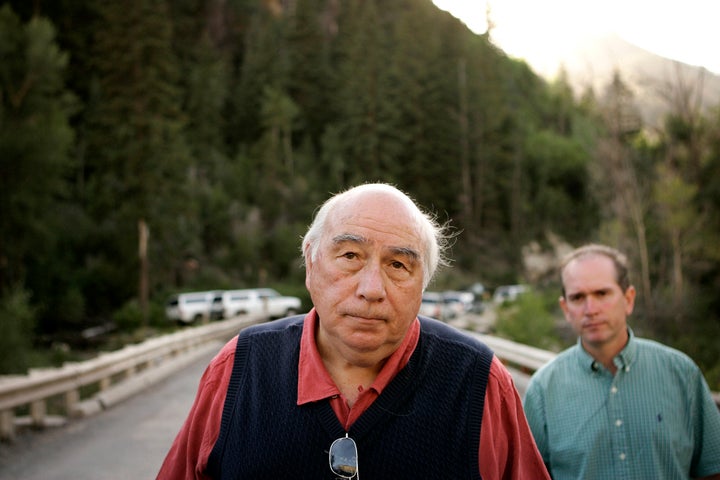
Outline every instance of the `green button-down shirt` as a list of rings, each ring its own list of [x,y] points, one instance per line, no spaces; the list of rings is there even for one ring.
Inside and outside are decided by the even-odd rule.
[[[554,479],[684,479],[720,473],[720,414],[701,371],[687,355],[656,342],[635,338],[631,330],[627,347],[613,360],[618,370],[614,376],[596,361],[578,344],[560,354],[551,362],[535,373],[528,387],[524,400],[525,412],[539,449]]]

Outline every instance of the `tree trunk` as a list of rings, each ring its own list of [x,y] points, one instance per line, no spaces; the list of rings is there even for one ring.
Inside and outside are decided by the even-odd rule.
[[[472,203],[472,187],[470,173],[469,150],[469,132],[466,64],[464,59],[458,60],[458,75],[459,107],[458,120],[460,136],[459,135],[461,183],[460,205],[465,225],[471,224],[473,218]]]
[[[138,291],[139,305],[142,315],[143,328],[148,325],[149,285],[149,279],[147,251],[149,231],[146,221],[142,218],[138,220],[138,247],[140,268],[139,273],[139,287]]]

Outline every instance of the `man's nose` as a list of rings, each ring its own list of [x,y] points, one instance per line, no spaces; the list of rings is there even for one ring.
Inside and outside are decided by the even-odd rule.
[[[358,291],[358,295],[368,301],[381,301],[385,296],[384,280],[382,275],[382,271],[379,265],[368,263],[364,267],[359,274]]]
[[[584,309],[586,315],[592,315],[597,313],[599,302],[593,296],[589,295],[585,298],[585,302]]]

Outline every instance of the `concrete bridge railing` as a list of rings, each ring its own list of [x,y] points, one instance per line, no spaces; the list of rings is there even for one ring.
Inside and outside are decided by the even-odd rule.
[[[88,361],[66,364],[58,368],[31,370],[27,375],[0,377],[0,440],[13,440],[18,427],[22,426],[39,428],[63,424],[70,418],[94,414],[136,393],[185,366],[201,356],[219,350],[220,345],[228,340],[244,327],[267,320],[266,317],[245,315],[192,328],[185,329],[171,334],[149,339],[139,344],[129,345],[119,350],[102,354]]]

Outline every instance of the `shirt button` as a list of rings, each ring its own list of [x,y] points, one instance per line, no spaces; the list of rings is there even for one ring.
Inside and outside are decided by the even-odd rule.
[[[625,460],[626,456],[626,454],[625,453],[621,453],[619,456],[620,461],[621,460]]]
[[[613,386],[611,389],[611,393],[616,394],[618,390],[617,387]]]
[[[625,372],[629,372],[630,370],[630,366],[626,366],[625,368]]]
[[[622,426],[623,421],[619,419],[615,421],[615,425],[618,427]]]

